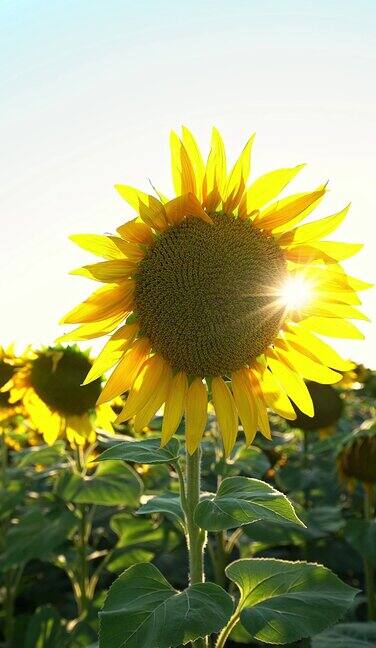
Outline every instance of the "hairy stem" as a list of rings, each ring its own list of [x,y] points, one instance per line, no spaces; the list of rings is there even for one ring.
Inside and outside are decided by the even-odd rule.
[[[368,621],[376,621],[376,602],[375,579],[375,572],[372,564],[368,558],[364,558],[365,586],[368,604]],[[372,484],[364,484],[365,497],[364,500],[364,507],[365,519],[368,521],[372,521],[374,514],[374,493]]]

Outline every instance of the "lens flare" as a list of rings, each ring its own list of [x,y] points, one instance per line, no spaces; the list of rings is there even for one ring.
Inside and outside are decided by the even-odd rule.
[[[281,290],[279,298],[282,303],[288,311],[296,311],[300,310],[306,306],[312,298],[313,290],[313,283],[302,276],[294,276],[289,278],[283,286]]]

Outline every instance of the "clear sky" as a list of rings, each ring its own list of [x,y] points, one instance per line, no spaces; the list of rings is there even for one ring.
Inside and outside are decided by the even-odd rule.
[[[367,243],[364,250],[345,265],[353,275],[375,282],[376,181],[375,170],[376,132],[376,0],[225,0],[129,0],[0,0],[0,189],[2,309],[0,343],[47,344],[62,332],[57,320],[96,286],[87,280],[67,275],[68,271],[92,259],[67,239],[69,233],[110,232],[134,215],[112,188],[119,181],[148,190],[148,177],[166,193],[171,188],[168,143],[169,130],[184,124],[190,127],[207,150],[212,124],[220,128],[233,158],[253,131],[258,132],[254,149],[253,175],[307,161],[308,165],[295,182],[296,190],[315,187],[329,178],[332,191],[317,215],[331,214],[352,200],[350,215],[334,239]],[[344,355],[376,368],[376,326],[362,323],[368,341],[346,341],[335,345]],[[376,322],[376,290],[364,294],[364,311]]]

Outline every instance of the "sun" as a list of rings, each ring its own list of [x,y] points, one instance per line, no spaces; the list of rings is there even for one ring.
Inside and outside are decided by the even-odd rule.
[[[303,276],[296,275],[296,276],[289,277],[283,285],[279,297],[281,302],[287,310],[288,312],[301,311],[314,299],[314,284],[310,280]]]
[[[320,220],[302,223],[326,195],[326,185],[281,198],[280,194],[305,165],[272,170],[248,184],[254,135],[247,142],[236,163],[228,169],[224,144],[218,130],[213,129],[211,148],[206,163],[192,134],[183,126],[182,138],[171,134],[172,170],[176,197],[148,194],[127,185],[116,185],[119,194],[137,214],[118,228],[116,235],[79,234],[71,237],[79,246],[105,260],[75,269],[74,273],[104,284],[65,316],[63,323],[80,325],[60,339],[66,341],[111,335],[85,380],[85,385],[115,366],[97,402],[101,405],[121,394],[129,393],[118,422],[133,418],[135,431],[142,431],[163,404],[162,445],[167,443],[184,417],[188,453],[196,452],[205,429],[209,399],[213,403],[226,456],[231,452],[237,438],[239,418],[248,444],[252,442],[257,431],[270,438],[267,407],[291,420],[297,418],[293,404],[309,417],[315,412],[305,380],[326,384],[337,383],[353,364],[341,358],[320,336],[359,338],[364,337],[351,320],[368,319],[358,310],[358,292],[370,285],[347,275],[340,263],[360,250],[362,245],[325,240],[345,219],[349,206]]]

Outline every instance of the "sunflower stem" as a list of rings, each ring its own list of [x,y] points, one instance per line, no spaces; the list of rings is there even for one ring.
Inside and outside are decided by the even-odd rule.
[[[203,552],[206,539],[206,534],[204,530],[197,526],[194,520],[194,510],[200,499],[200,475],[201,449],[199,448],[191,455],[186,451],[186,475],[185,492],[181,492],[182,498],[182,504],[185,515],[187,530],[187,542],[189,557],[189,577],[190,585],[204,582]],[[208,645],[208,638],[199,638],[191,644],[196,648],[206,648]]]
[[[368,558],[364,558],[365,586],[368,604],[368,621],[376,621],[376,602],[375,579],[374,567]],[[365,494],[364,501],[364,509],[365,519],[369,522],[373,519],[374,513],[374,492],[372,484],[364,484],[364,490]]]

